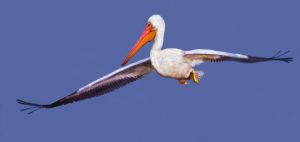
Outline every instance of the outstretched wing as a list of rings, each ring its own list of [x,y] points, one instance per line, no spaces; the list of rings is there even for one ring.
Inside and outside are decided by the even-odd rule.
[[[33,110],[28,113],[31,113],[41,108],[51,108],[75,102],[94,97],[103,95],[117,89],[141,78],[152,71],[153,68],[151,62],[149,58],[147,58],[137,62],[121,68],[95,81],[81,88],[67,96],[60,99],[50,104],[43,105],[26,102],[21,100],[17,100],[18,103],[24,105],[28,105],[32,107],[22,109],[22,111],[29,110]]]
[[[289,62],[293,61],[293,58],[281,58],[281,57],[289,52],[289,51],[284,52],[280,51],[275,54],[274,56],[270,57],[264,57],[250,56],[239,54],[231,53],[220,51],[211,50],[207,49],[195,49],[197,50],[185,51],[184,57],[192,62],[193,65],[201,64],[200,63],[209,61],[210,62],[229,61],[234,61],[246,63],[252,63],[270,61],[281,61],[289,63]]]

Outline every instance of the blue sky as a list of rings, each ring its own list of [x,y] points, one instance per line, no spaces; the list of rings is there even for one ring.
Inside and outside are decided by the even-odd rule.
[[[300,54],[300,36],[299,1],[287,0],[262,0],[242,1],[238,0],[169,1],[163,2],[159,0],[145,1],[117,1],[113,0],[105,1],[40,1],[36,0],[24,1],[10,1],[2,0],[0,4],[0,63],[1,67],[0,82],[1,87],[0,104],[0,141],[42,141],[46,142],[59,141],[65,141],[148,142],[159,141],[186,142],[217,142],[221,141],[240,142],[263,142],[267,141],[278,142],[286,141],[291,142],[300,142],[300,119],[299,72],[300,66],[297,58]],[[291,50],[290,56],[294,57],[295,61],[290,64],[271,62],[255,64],[225,63],[204,64],[196,68],[207,72],[199,85],[182,86],[175,80],[163,78],[154,73],[145,78],[116,91],[104,96],[49,110],[41,110],[31,115],[18,111],[23,107],[14,102],[17,98],[40,103],[49,103],[66,95],[86,84],[118,68],[144,28],[147,20],[152,14],[161,14],[166,21],[165,48],[180,48],[184,50],[203,48],[261,56],[271,56],[279,50]],[[130,62],[137,61],[149,56],[150,44],[140,51]]]

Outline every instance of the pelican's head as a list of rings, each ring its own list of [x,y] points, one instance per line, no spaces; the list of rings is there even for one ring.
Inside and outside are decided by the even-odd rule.
[[[158,30],[164,29],[165,27],[165,23],[163,18],[159,15],[153,15],[148,19],[148,23],[150,23],[153,27],[154,28]]]
[[[148,20],[146,27],[144,31],[132,49],[123,62],[122,65],[125,65],[137,52],[140,49],[147,43],[153,40],[156,36],[157,32],[163,31],[165,27],[165,23],[163,19],[160,15],[152,15]]]

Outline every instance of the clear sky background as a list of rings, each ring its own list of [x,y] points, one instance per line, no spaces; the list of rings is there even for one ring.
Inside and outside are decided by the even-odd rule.
[[[159,0],[143,1],[126,1],[106,0],[96,1],[54,0],[50,1],[30,0],[0,0],[0,9],[0,142],[16,142],[21,141],[40,142],[67,141],[78,142],[82,141],[97,142],[203,142],[300,142],[300,113],[299,78],[300,66],[298,59],[300,52],[300,2],[296,0],[253,0],[249,1],[231,0],[163,1]],[[180,48],[184,50],[203,48],[261,56],[271,56],[279,50],[291,50],[290,56],[296,58],[293,63],[270,62],[255,64],[242,64],[233,62],[204,64],[196,68],[207,72],[199,85],[182,86],[175,80],[163,78],[154,73],[145,78],[109,94],[104,96],[49,110],[40,110],[31,115],[18,111],[23,107],[15,102],[17,98],[38,103],[49,103],[65,96],[84,85],[120,67],[121,63],[145,27],[147,19],[153,14],[161,14],[166,23],[165,43],[164,47]],[[131,63],[149,56],[150,44],[140,51],[133,59]]]

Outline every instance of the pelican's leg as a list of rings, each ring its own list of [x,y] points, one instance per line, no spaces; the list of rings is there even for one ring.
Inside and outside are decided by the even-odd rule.
[[[204,74],[204,72],[200,71],[196,71],[193,69],[191,73],[190,78],[193,79],[194,83],[199,84],[199,80]]]
[[[186,80],[178,80],[180,84],[185,85],[187,85],[188,84]]]
[[[199,84],[199,77],[197,73],[196,73],[194,69],[192,69],[191,76],[192,80],[193,78],[194,83]]]

